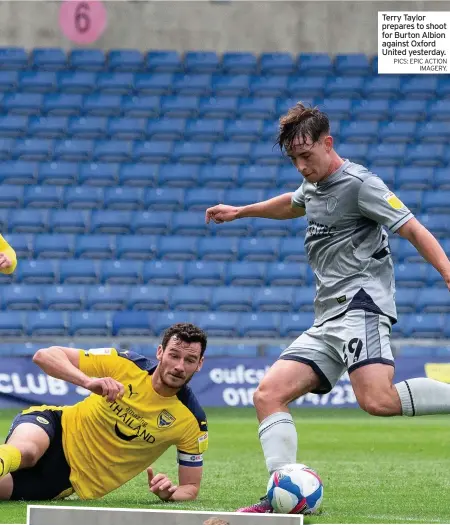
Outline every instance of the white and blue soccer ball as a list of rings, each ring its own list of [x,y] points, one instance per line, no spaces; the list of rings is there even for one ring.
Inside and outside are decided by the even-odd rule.
[[[320,478],[316,472],[303,464],[289,464],[274,472],[270,477],[267,488],[267,496],[272,507],[275,513],[290,514],[314,514],[319,508],[323,499],[323,484]]]

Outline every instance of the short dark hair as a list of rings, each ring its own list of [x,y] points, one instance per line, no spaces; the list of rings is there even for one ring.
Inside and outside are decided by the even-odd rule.
[[[280,118],[279,123],[279,131],[276,143],[280,148],[280,150],[284,150],[292,148],[293,143],[296,138],[301,138],[305,143],[309,137],[312,140],[313,144],[317,142],[323,134],[328,134],[330,131],[330,126],[328,116],[316,107],[307,107],[299,101],[296,105],[289,109],[287,113]]]
[[[169,327],[163,334],[162,345],[163,350],[165,350],[170,339],[175,336],[182,341],[188,343],[193,343],[197,342],[201,344],[201,353],[200,357],[203,357],[207,344],[207,336],[205,332],[193,324],[189,323],[178,323]]]

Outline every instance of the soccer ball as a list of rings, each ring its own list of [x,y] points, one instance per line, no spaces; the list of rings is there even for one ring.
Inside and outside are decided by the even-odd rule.
[[[316,472],[303,464],[290,464],[283,467],[273,473],[269,480],[267,488],[267,496],[272,507],[275,513],[290,514],[312,514],[316,512],[322,503],[323,495],[323,485],[321,480]]]

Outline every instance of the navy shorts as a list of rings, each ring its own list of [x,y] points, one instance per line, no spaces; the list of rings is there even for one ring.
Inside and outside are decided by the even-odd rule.
[[[14,419],[5,442],[7,442],[15,428],[23,423],[32,423],[43,429],[50,438],[50,446],[34,467],[20,470],[11,473],[13,480],[13,491],[10,500],[51,500],[70,495],[73,491],[70,481],[70,468],[66,460],[62,444],[62,427],[61,422],[62,410],[41,410],[19,415]]]

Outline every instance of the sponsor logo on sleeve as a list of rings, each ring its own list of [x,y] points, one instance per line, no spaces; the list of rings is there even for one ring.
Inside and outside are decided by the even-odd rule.
[[[406,206],[403,203],[393,192],[388,192],[390,193],[386,193],[383,197],[393,209],[398,210],[400,210]]]

